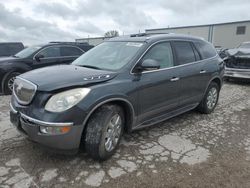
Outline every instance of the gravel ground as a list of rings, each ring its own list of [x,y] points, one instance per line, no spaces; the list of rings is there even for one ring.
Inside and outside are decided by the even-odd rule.
[[[19,188],[26,187],[65,187],[132,187],[250,187],[250,84],[232,83],[226,83],[223,87],[218,105],[214,113],[207,115],[203,115],[193,111],[171,119],[165,122],[146,129],[125,135],[118,151],[110,160],[101,163],[93,161],[83,152],[73,156],[68,156],[58,155],[46,152],[37,145],[27,140],[12,127],[9,121],[8,106],[9,100],[9,96],[0,96],[0,188],[9,187]]]

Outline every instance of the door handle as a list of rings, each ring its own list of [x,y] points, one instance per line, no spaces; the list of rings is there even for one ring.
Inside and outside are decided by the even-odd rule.
[[[202,74],[206,73],[206,70],[202,70],[201,69],[200,74]]]
[[[173,77],[173,78],[169,80],[173,82],[176,81],[177,81],[181,78],[176,77]]]

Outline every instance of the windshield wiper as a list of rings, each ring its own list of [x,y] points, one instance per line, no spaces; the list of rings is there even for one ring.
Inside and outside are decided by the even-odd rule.
[[[93,69],[101,70],[101,68],[95,66],[89,65],[77,65],[79,66]]]
[[[13,57],[20,58],[18,56],[14,55],[11,56]]]

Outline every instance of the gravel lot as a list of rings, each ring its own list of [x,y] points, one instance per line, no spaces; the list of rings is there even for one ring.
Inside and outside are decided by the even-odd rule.
[[[219,103],[214,113],[210,115],[202,115],[194,111],[182,115],[150,128],[135,132],[125,136],[117,153],[110,160],[100,163],[93,161],[83,152],[73,156],[65,156],[48,153],[35,144],[30,142],[17,132],[10,124],[8,111],[9,96],[0,96],[0,187],[59,187],[125,187],[250,187],[250,84],[236,83],[225,83],[222,90]]]

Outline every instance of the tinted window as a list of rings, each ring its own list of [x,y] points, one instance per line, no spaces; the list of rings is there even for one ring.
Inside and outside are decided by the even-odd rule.
[[[176,53],[176,56],[178,64],[184,64],[188,63],[195,62],[195,55],[190,42],[174,42],[175,49]]]
[[[173,58],[171,46],[169,42],[165,42],[163,43],[157,44],[150,49],[143,58],[143,60],[141,61],[148,59],[152,59],[158,61],[160,64],[160,68],[164,68],[171,67],[174,65],[173,62]]]
[[[44,58],[59,57],[60,57],[60,52],[59,47],[49,47],[47,48],[46,48],[38,53],[40,54],[38,55],[43,55]]]
[[[61,49],[61,56],[80,56],[83,52],[79,49],[75,47],[60,47]]]
[[[199,41],[201,42],[196,42],[194,43],[196,47],[200,52],[203,60],[204,59],[210,58],[216,56],[217,53],[214,47],[209,43],[204,41]]]

